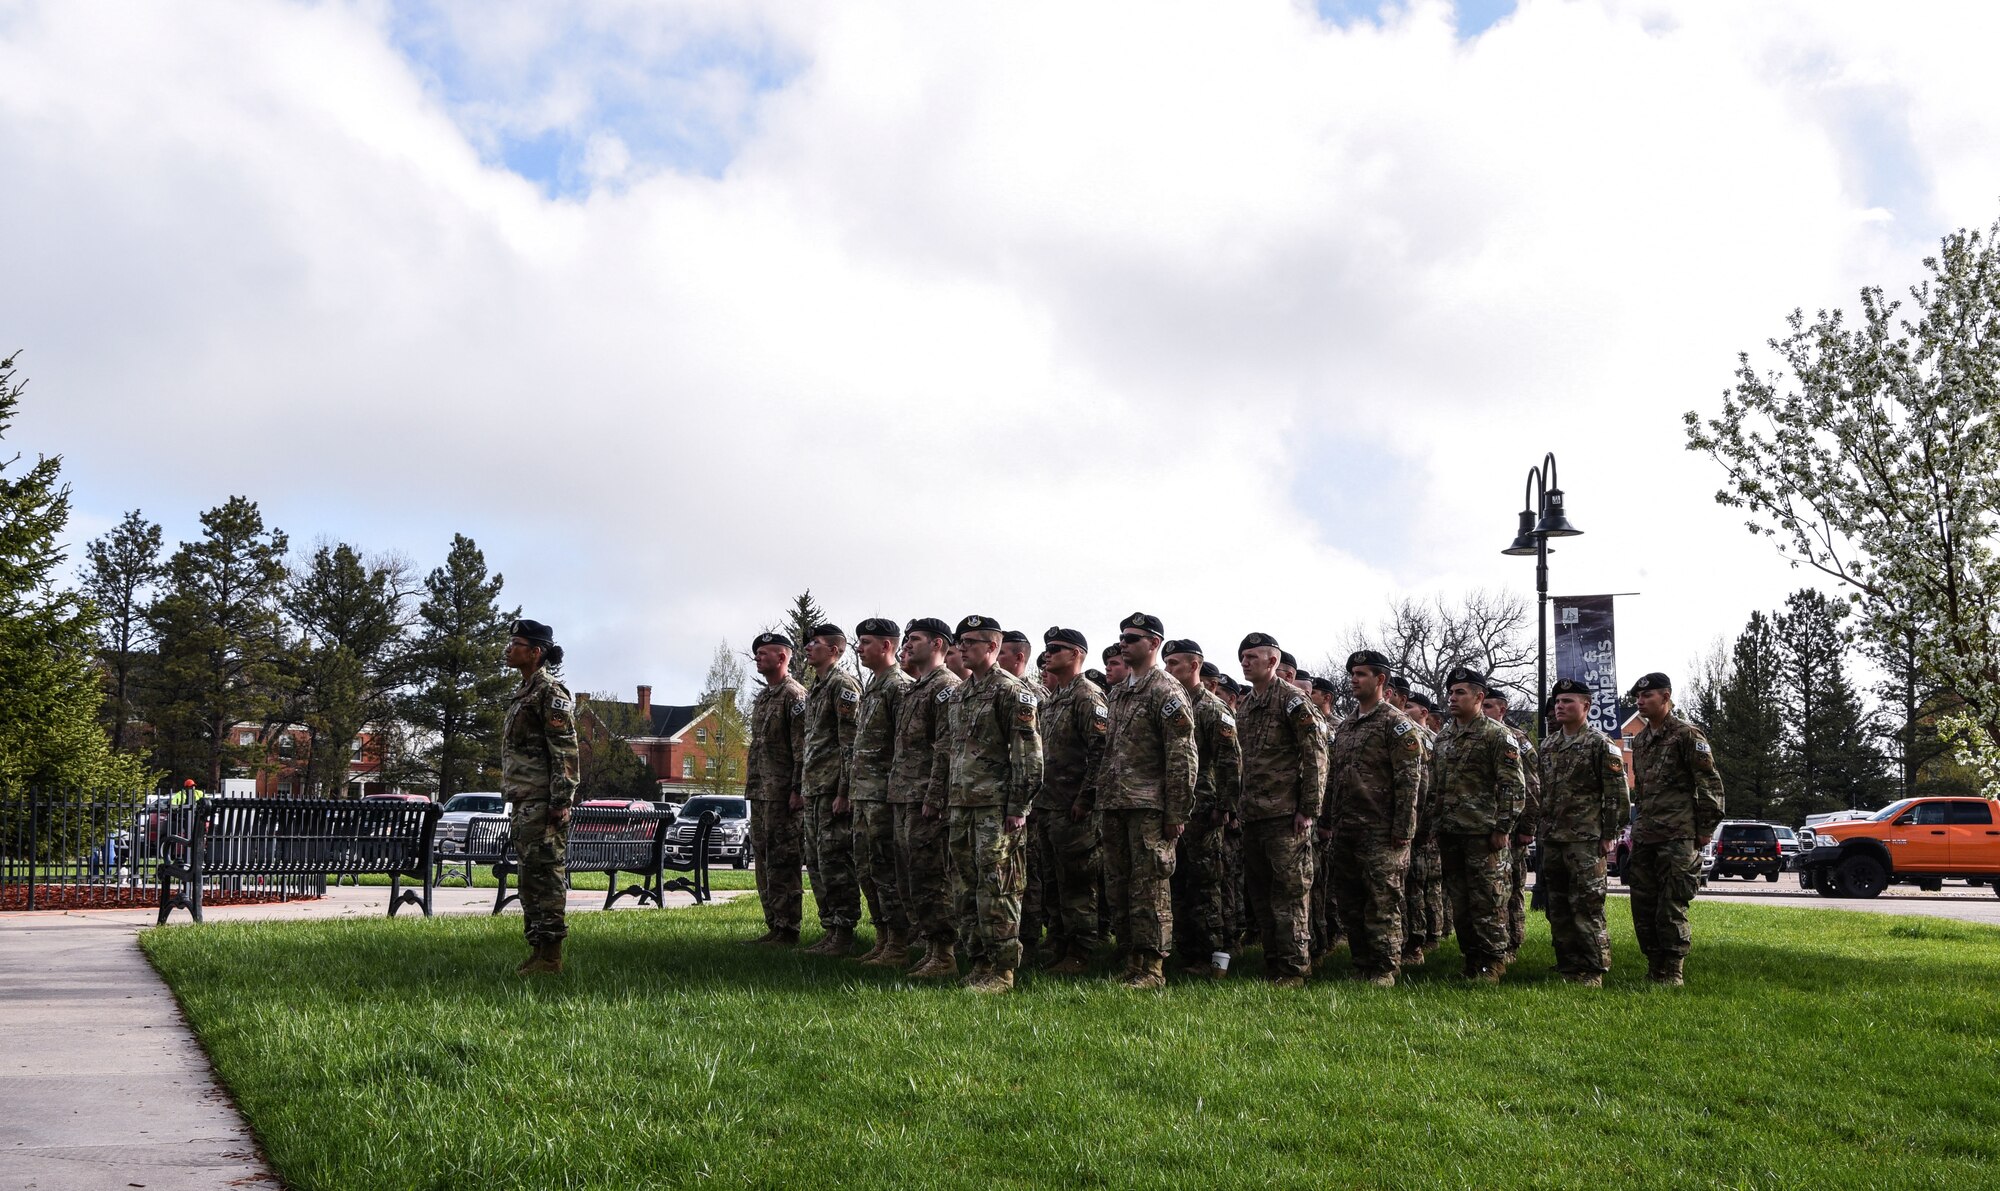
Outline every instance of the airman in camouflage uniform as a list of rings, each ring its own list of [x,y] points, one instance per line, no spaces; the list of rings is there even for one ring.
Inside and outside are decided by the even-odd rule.
[[[1127,987],[1149,989],[1164,987],[1164,960],[1173,943],[1173,916],[1170,884],[1175,864],[1175,847],[1193,807],[1197,761],[1194,719],[1187,692],[1155,664],[1164,633],[1158,617],[1136,612],[1121,622],[1119,641],[1129,673],[1109,694],[1109,739],[1095,787],[1096,806],[1102,817],[1102,857],[1114,928],[1128,962],[1121,982]]]
[[[781,633],[763,633],[752,645],[756,666],[766,685],[753,702],[745,791],[751,807],[750,830],[757,890],[767,927],[765,934],[747,944],[789,947],[797,944],[802,912],[801,864],[802,860],[801,816],[805,805],[800,782],[803,758],[806,692],[789,674],[792,641]]]
[[[1166,669],[1188,692],[1193,707],[1197,761],[1194,802],[1186,830],[1179,839],[1171,889],[1176,946],[1185,958],[1187,975],[1199,978],[1221,978],[1236,940],[1230,930],[1225,828],[1240,798],[1241,752],[1233,712],[1202,680],[1202,648],[1192,640],[1169,641],[1164,647]]]
[[[1517,823],[1511,840],[1507,913],[1509,950],[1505,959],[1511,964],[1525,939],[1527,920],[1527,878],[1529,874],[1529,853],[1540,822],[1541,767],[1532,738],[1527,732],[1507,722],[1508,704],[1503,696],[1489,694],[1482,702],[1483,713],[1507,729],[1521,753],[1526,793],[1523,813]]]
[[[1042,876],[1038,862],[1032,825],[1021,857],[1025,876],[1019,937],[1025,955],[1033,955],[1043,936],[1044,918]],[[1037,729],[1042,732],[1042,707],[1047,701],[1049,692],[1038,664],[1032,669],[1028,666],[1032,645],[1026,633],[1019,630],[1005,630],[995,665],[1019,680],[1037,698]],[[1046,735],[1044,731],[1045,764],[1046,768]]]
[[[1626,872],[1635,932],[1649,963],[1649,980],[1673,986],[1683,983],[1683,963],[1692,943],[1687,908],[1696,893],[1699,877],[1699,841],[1708,837],[1725,814],[1722,779],[1715,769],[1711,747],[1699,728],[1673,714],[1670,680],[1655,671],[1642,677],[1631,692],[1647,725],[1633,740],[1634,803],[1637,809]]]
[[[1325,736],[1306,695],[1278,677],[1280,650],[1269,634],[1251,633],[1239,646],[1239,660],[1253,688],[1239,703],[1237,715],[1243,758],[1240,816],[1244,824],[1243,852],[1251,910],[1258,916],[1267,976],[1282,987],[1303,987],[1309,964],[1308,919],[1313,872],[1313,824],[1324,797],[1326,778]]]
[[[1605,915],[1607,854],[1625,825],[1630,804],[1620,748],[1587,723],[1592,691],[1584,683],[1564,677],[1553,686],[1553,711],[1558,730],[1546,741],[1541,757],[1543,799],[1539,835],[1542,852],[1538,887],[1543,893],[1554,946],[1556,972],[1572,982],[1597,987],[1610,967],[1610,950]]]
[[[854,860],[853,817],[848,795],[849,761],[859,712],[860,690],[857,680],[837,663],[846,650],[845,631],[830,623],[815,628],[807,644],[807,657],[816,677],[808,693],[803,768],[806,815],[804,827],[805,859],[825,936],[804,951],[808,955],[844,955],[850,951],[861,908],[861,886]]]
[[[1338,893],[1332,872],[1333,848],[1333,823],[1322,816],[1318,821],[1313,848],[1314,869],[1308,925],[1311,966],[1316,972],[1328,962],[1345,937],[1344,922],[1338,903]],[[1328,793],[1332,782],[1331,756],[1335,735],[1335,721],[1332,716],[1332,699],[1337,690],[1329,680],[1301,671],[1295,676],[1304,686],[1320,724],[1329,757]]]
[[[889,799],[889,782],[896,751],[896,722],[902,700],[913,681],[894,661],[901,632],[894,621],[872,617],[856,627],[857,656],[868,675],[861,694],[851,754],[848,786],[853,818],[854,864],[865,877],[865,888],[872,888],[876,942],[859,962],[873,966],[901,967],[907,960],[911,925],[904,896],[898,883],[894,812]]]
[[[951,691],[947,700],[951,747],[950,814],[949,840],[954,872],[953,889],[958,918],[968,929],[968,954],[975,964],[965,983],[976,992],[999,993],[1012,989],[1022,950],[1018,937],[1024,870],[1025,825],[1032,798],[1042,783],[1043,756],[1036,726],[1038,701],[1022,682],[995,664],[1002,628],[990,618],[971,615],[960,622],[955,633],[972,677]]]
[[[1424,950],[1427,955],[1438,948],[1453,932],[1449,898],[1445,894],[1437,821],[1437,799],[1432,787],[1436,747],[1443,724],[1435,705],[1428,695],[1418,692],[1412,696],[1411,705],[1426,730],[1425,740],[1426,752],[1419,828],[1424,859]]]
[[[1036,854],[1034,868],[1042,874],[1043,900],[1049,931],[1051,973],[1080,974],[1099,939],[1099,888],[1101,880],[1097,823],[1088,786],[1100,766],[1109,728],[1108,704],[1101,688],[1077,673],[1088,645],[1078,630],[1052,627],[1044,634],[1052,688],[1041,708],[1040,725],[1044,757],[1042,784],[1034,799],[1030,826]]]
[[[1385,697],[1392,706],[1403,712],[1413,725],[1420,748],[1416,810],[1417,832],[1412,842],[1404,884],[1405,894],[1403,959],[1405,964],[1422,962],[1438,938],[1426,895],[1430,880],[1428,859],[1435,849],[1435,827],[1428,794],[1429,773],[1435,737],[1429,728],[1421,706],[1411,698],[1414,693],[1407,677],[1395,674],[1390,679]]]
[[[1333,825],[1332,879],[1339,885],[1337,898],[1357,976],[1377,985],[1392,986],[1400,967],[1403,942],[1404,881],[1415,831],[1423,749],[1416,725],[1381,696],[1390,665],[1385,655],[1366,649],[1349,656],[1346,666],[1358,706],[1339,726],[1329,759],[1330,778],[1322,822]]]
[[[1485,676],[1462,666],[1449,674],[1451,719],[1437,743],[1431,780],[1438,799],[1438,820],[1445,885],[1468,977],[1496,983],[1506,971],[1506,900],[1509,881],[1509,837],[1526,803],[1518,746],[1505,728],[1482,715],[1480,703],[1489,688]]]
[[[578,776],[578,748],[572,695],[548,668],[560,666],[563,654],[548,625],[526,619],[514,622],[504,660],[523,677],[507,708],[503,733],[502,786],[507,801],[512,804],[512,836],[518,859],[520,900],[524,915],[524,933],[532,954],[516,969],[519,974],[563,971],[562,946],[566,933],[566,857],[569,822]]]
[[[957,929],[950,882],[947,812],[950,762],[946,703],[960,679],[942,663],[952,640],[950,628],[937,618],[912,620],[905,628],[905,648],[914,680],[899,704],[896,725],[897,746],[890,776],[889,800],[895,812],[898,890],[902,892],[913,928],[926,944],[925,954],[909,972],[912,977],[928,979],[957,974],[956,953]]]

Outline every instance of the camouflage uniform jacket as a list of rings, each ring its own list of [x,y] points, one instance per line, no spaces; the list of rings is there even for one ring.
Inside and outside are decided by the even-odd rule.
[[[1412,720],[1421,746],[1421,761],[1419,769],[1417,808],[1417,839],[1420,843],[1434,841],[1436,834],[1436,804],[1432,789],[1432,767],[1437,737],[1428,727]]]
[[[888,801],[890,774],[897,747],[896,726],[900,705],[914,681],[898,667],[892,666],[879,675],[871,674],[862,692],[853,736],[848,778],[848,794],[852,800],[879,802]]]
[[[1089,807],[1085,789],[1101,762],[1108,735],[1109,717],[1107,702],[1099,686],[1080,675],[1045,698],[1039,715],[1044,755],[1042,786],[1032,802],[1035,810],[1066,811],[1082,796]]]
[[[1543,811],[1541,796],[1542,785],[1540,760],[1532,737],[1523,729],[1502,723],[1514,738],[1521,757],[1525,787],[1525,799],[1524,808],[1513,830],[1516,835],[1534,835],[1538,833]]]
[[[836,665],[817,681],[808,694],[803,765],[803,786],[808,797],[848,794],[848,762],[852,748],[860,698],[859,684],[851,674]]]
[[[573,805],[578,773],[578,747],[573,700],[567,688],[544,668],[537,668],[515,691],[506,712],[503,735],[502,786],[506,800],[515,804],[544,803],[552,810],[562,810]]]
[[[1240,802],[1242,753],[1234,715],[1217,695],[1202,687],[1193,693],[1198,764],[1192,815],[1198,817],[1217,811],[1234,815]]]
[[[946,700],[960,680],[942,665],[937,665],[922,678],[914,680],[901,696],[895,718],[896,750],[889,777],[888,801],[894,804],[927,804],[941,811],[946,807],[950,757],[937,746],[946,733]]]
[[[1275,678],[1262,692],[1253,690],[1243,696],[1237,711],[1238,731],[1243,754],[1239,818],[1246,823],[1281,816],[1316,816],[1323,802],[1327,769],[1326,737],[1308,697]]]
[[[1671,714],[1661,725],[1649,725],[1633,739],[1634,801],[1638,812],[1632,835],[1633,843],[1657,843],[1671,840],[1705,838],[1724,817],[1723,782],[1715,769],[1710,745],[1699,728]]]
[[[752,801],[786,801],[800,791],[807,698],[804,688],[787,675],[778,684],[767,684],[754,700],[751,716],[751,730],[746,769],[746,796]]]
[[[1542,798],[1538,834],[1544,842],[1570,843],[1610,840],[1620,836],[1627,818],[1629,803],[1621,750],[1595,729],[1587,726],[1573,736],[1560,729],[1544,743],[1540,761]]]
[[[1185,824],[1193,807],[1197,762],[1194,719],[1187,690],[1157,665],[1142,674],[1133,674],[1109,692],[1109,738],[1095,786],[1095,806],[1101,810],[1152,810],[1162,812],[1167,826]]]
[[[1511,833],[1524,808],[1526,796],[1518,746],[1507,728],[1481,715],[1468,724],[1450,721],[1437,742],[1432,769],[1433,789],[1437,802],[1436,816],[1439,831],[1454,834],[1482,835]]]
[[[1398,841],[1416,837],[1417,807],[1424,750],[1420,732],[1406,715],[1385,701],[1378,701],[1373,709],[1351,713],[1339,726],[1329,758],[1329,787],[1321,825],[1352,833],[1379,833]]]
[[[995,665],[985,676],[975,676],[952,689],[947,698],[951,773],[948,798],[950,807],[998,806],[1006,817],[1025,816],[1042,781],[1043,755],[1036,724],[1038,704],[1034,696],[1021,681]]]

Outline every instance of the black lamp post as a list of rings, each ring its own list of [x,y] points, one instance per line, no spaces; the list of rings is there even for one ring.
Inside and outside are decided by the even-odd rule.
[[[1538,678],[1536,711],[1537,741],[1544,740],[1546,734],[1547,666],[1548,538],[1578,536],[1582,532],[1567,521],[1564,510],[1563,493],[1558,484],[1555,456],[1549,452],[1541,465],[1530,470],[1524,492],[1524,508],[1519,515],[1519,526],[1516,538],[1503,554],[1514,556],[1533,556],[1537,557],[1538,629]]]

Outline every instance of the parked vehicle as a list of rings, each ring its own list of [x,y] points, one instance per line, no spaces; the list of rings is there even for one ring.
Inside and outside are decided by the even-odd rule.
[[[1781,855],[1787,868],[1791,867],[1790,862],[1798,853],[1801,846],[1799,834],[1788,826],[1772,824],[1777,836]]]
[[[474,815],[505,814],[506,808],[503,795],[497,792],[467,792],[452,796],[445,804],[436,831],[436,849],[441,854],[450,853],[455,854],[463,851],[471,820]]]
[[[748,836],[750,810],[748,798],[740,796],[718,795],[697,795],[687,800],[669,834],[666,849],[669,862],[683,866],[690,863],[697,821],[703,812],[715,812],[719,821],[710,837],[708,858],[710,862],[726,861],[739,870],[748,867],[755,857]]]
[[[1821,823],[1812,830],[1809,849],[1802,852],[1797,864],[1801,885],[1829,897],[1876,897],[1891,884],[1911,884],[1927,890],[1938,890],[1947,877],[1992,884],[2000,891],[2000,822],[1996,822],[1995,803],[1979,798],[1934,797],[1898,800],[1865,820]]]
[[[1702,880],[1739,875],[1753,880],[1758,875],[1775,884],[1784,865],[1776,826],[1764,822],[1726,820],[1719,824],[1701,850]]]

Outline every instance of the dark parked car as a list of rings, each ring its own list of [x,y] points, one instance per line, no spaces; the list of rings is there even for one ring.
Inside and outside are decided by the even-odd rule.
[[[698,795],[687,799],[669,833],[666,852],[670,863],[684,865],[690,863],[697,822],[704,812],[713,812],[719,821],[710,837],[708,856],[710,862],[726,861],[737,869],[747,868],[754,858],[748,835],[750,809],[748,799],[740,796],[718,795]]]
[[[1737,876],[1752,878],[1759,876],[1776,883],[1784,865],[1777,832],[1772,824],[1752,821],[1725,821],[1718,825],[1710,839],[1702,848],[1701,859],[1703,879]]]

